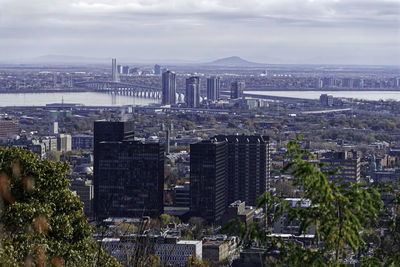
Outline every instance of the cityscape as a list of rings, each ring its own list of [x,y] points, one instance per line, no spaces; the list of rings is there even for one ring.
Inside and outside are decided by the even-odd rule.
[[[187,7],[179,0],[168,6],[162,2],[128,4],[118,0],[114,4],[98,1],[68,4],[59,2],[58,7],[70,7],[72,13],[60,12],[69,22],[55,27],[60,33],[44,27],[43,40],[54,40],[48,34],[64,34],[66,44],[58,44],[59,54],[36,57],[49,45],[43,41],[43,48],[32,45],[32,55],[8,46],[9,32],[5,28],[12,20],[6,15],[3,23],[6,42],[0,47],[13,53],[16,57],[0,52],[0,228],[0,266],[343,266],[400,266],[400,53],[391,47],[400,45],[399,37],[383,37],[378,29],[385,27],[389,33],[398,33],[400,6],[398,1],[389,1],[385,4],[368,3],[381,11],[383,19],[373,12],[365,18],[353,10],[366,8],[361,2],[351,1],[349,15],[344,11],[346,4],[335,1],[324,4],[304,1],[304,15],[310,14],[310,21],[272,0],[270,4],[255,3],[237,22],[238,13],[215,0]],[[97,23],[108,16],[111,24],[117,14],[122,21],[131,11],[143,27],[164,27],[146,17],[158,18],[172,29],[203,31],[206,24],[211,33],[226,26],[225,41],[214,47],[219,38],[204,37],[208,44],[186,33],[189,39],[173,34],[177,41],[154,42],[149,36],[171,34],[170,30],[157,28],[132,39],[117,34],[142,32],[138,29],[103,25],[103,45],[108,45],[107,35],[114,34],[117,40],[111,49],[98,50],[89,37],[100,40],[93,32],[82,43],[82,56],[63,56],[68,44],[73,47],[69,16],[80,8],[89,20]],[[289,29],[282,34],[300,50],[293,55],[287,51],[281,38],[274,39],[273,45],[259,36],[259,42],[278,47],[275,58],[265,57],[254,43],[249,49],[242,40],[230,39],[241,33],[250,42],[261,30],[252,23],[266,20],[278,30]],[[300,29],[308,36],[322,28],[333,33],[342,32],[346,40],[341,51],[328,45],[328,40],[310,39],[310,52],[294,40],[299,36],[292,27]],[[198,46],[192,46],[193,59],[188,60],[186,43],[191,37]],[[365,41],[365,47],[356,42],[347,50],[354,33]],[[90,24],[76,28],[77,34],[89,32]],[[332,26],[342,18],[352,26]],[[227,20],[236,25],[238,33],[231,33]],[[232,3],[232,8],[250,8],[247,4]],[[132,53],[128,52],[122,39],[132,43]],[[18,8],[0,0],[0,5],[12,10]],[[268,7],[280,17],[268,17]],[[28,25],[16,24],[15,28],[29,30]],[[319,47],[324,47],[331,53],[325,57]],[[323,9],[321,16],[314,14],[316,7]],[[378,41],[369,39],[369,35],[383,38]],[[164,20],[161,9],[172,21]],[[175,24],[179,17],[186,25]],[[209,11],[213,6],[224,10]],[[195,6],[199,12],[189,12]],[[225,51],[219,48],[229,43]],[[290,1],[293,8],[300,6]]]

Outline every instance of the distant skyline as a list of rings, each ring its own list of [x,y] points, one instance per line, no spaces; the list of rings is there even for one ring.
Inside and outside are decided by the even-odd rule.
[[[266,1],[252,0],[66,0],[0,0],[0,62],[17,62],[29,61],[44,55],[62,55],[104,59],[115,57],[122,62],[150,63],[155,62],[175,63],[190,62],[208,62],[222,57],[238,56],[253,62],[277,64],[337,64],[400,65],[400,0],[272,0]]]

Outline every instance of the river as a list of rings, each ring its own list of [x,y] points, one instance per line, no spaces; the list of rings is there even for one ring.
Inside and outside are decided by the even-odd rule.
[[[65,103],[72,103],[83,104],[86,106],[117,106],[128,105],[145,106],[156,103],[160,103],[159,99],[142,98],[132,96],[118,95],[95,92],[78,92],[74,93],[66,92],[52,92],[50,93],[8,93],[0,94],[0,107],[11,106],[44,106],[47,104],[64,102]],[[311,99],[318,99],[322,93],[329,94],[335,97],[341,97],[370,100],[387,100],[392,99],[400,102],[400,91],[245,91],[245,93],[250,94],[266,95],[298,98]]]
[[[246,94],[268,95],[273,96],[288,97],[308,99],[319,99],[321,94],[328,94],[334,97],[352,98],[356,99],[371,100],[393,100],[400,101],[400,91],[245,91]]]
[[[145,98],[130,96],[93,92],[78,92],[74,93],[66,92],[54,92],[50,93],[10,93],[0,94],[0,107],[9,106],[45,106],[46,104],[57,103],[72,103],[83,104],[86,106],[117,106],[128,105],[145,106],[151,104],[161,102],[157,99]]]

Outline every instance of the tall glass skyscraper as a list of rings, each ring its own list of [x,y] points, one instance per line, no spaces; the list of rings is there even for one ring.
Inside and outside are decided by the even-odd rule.
[[[199,107],[200,103],[200,78],[197,76],[193,76],[186,79],[186,90],[185,101],[187,105],[187,107],[194,108],[195,108]]]
[[[175,72],[167,71],[162,74],[162,104],[165,105],[171,105],[176,104],[176,76]]]
[[[116,59],[114,57],[112,60],[112,81],[115,82],[119,82],[119,77],[117,67]]]
[[[207,99],[211,101],[214,101],[219,100],[220,96],[220,78],[218,77],[211,77],[207,79]]]

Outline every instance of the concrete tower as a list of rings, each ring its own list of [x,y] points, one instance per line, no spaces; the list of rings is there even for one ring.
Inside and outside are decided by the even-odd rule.
[[[219,100],[220,96],[220,78],[218,77],[211,77],[207,79],[207,99],[211,101],[214,101]]]
[[[186,79],[186,93],[185,98],[187,106],[191,108],[195,108],[199,107],[200,101],[200,78],[197,76],[193,76]]]
[[[176,76],[175,72],[167,71],[162,74],[162,104],[165,105],[172,105],[176,104]]]
[[[119,77],[117,67],[116,60],[114,57],[112,60],[112,81],[115,82],[119,82]]]

